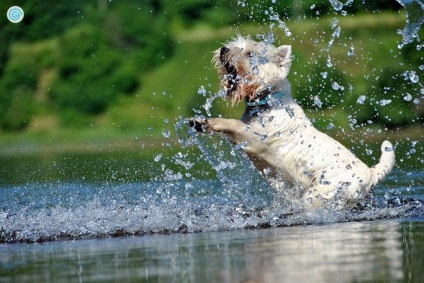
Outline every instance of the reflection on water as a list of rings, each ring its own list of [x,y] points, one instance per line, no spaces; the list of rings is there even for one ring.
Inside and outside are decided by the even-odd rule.
[[[24,244],[0,245],[0,280],[22,282],[55,282],[60,281],[78,282],[132,280],[138,282],[341,282],[418,282],[424,275],[422,255],[424,251],[424,221],[381,220],[370,222],[357,222],[277,228],[258,230],[239,230],[228,232],[214,232],[189,234],[157,235],[137,237],[97,239],[74,241],[62,241],[40,244]]]

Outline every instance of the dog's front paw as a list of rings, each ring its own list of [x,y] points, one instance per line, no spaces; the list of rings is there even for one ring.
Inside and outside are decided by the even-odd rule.
[[[191,119],[190,118],[189,123],[190,127],[194,128],[197,132],[206,132],[207,124],[208,123],[207,119],[193,119],[195,118]]]

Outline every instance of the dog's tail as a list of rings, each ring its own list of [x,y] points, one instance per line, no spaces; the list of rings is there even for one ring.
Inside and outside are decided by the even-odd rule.
[[[373,185],[375,185],[387,175],[391,171],[395,164],[395,157],[394,148],[392,144],[388,141],[387,140],[382,143],[381,147],[382,155],[381,155],[379,163],[372,167],[371,169],[373,176]]]

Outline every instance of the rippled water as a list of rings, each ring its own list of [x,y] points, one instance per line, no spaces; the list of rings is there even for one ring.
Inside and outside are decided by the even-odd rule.
[[[264,183],[245,181],[242,188],[239,183],[221,182],[217,180],[190,180],[162,181],[120,184],[65,183],[35,183],[1,188],[0,201],[1,205],[0,220],[1,225],[0,242],[36,242],[63,239],[74,239],[128,235],[140,235],[156,233],[178,233],[233,230],[243,228],[272,227],[350,221],[371,220],[385,218],[395,218],[424,217],[424,187],[422,181],[424,174],[421,170],[406,173],[400,170],[394,172],[385,183],[378,186],[371,201],[364,207],[342,211],[324,210],[312,213],[303,212],[296,206],[280,198]]]
[[[32,178],[13,185],[13,178],[0,182],[0,243],[39,242],[69,239],[101,238],[119,236],[224,231],[242,229],[289,226],[398,218],[422,218],[424,203],[424,173],[420,168],[407,170],[398,168],[376,187],[372,196],[361,204],[343,210],[330,208],[310,212],[304,211],[295,198],[272,189],[253,166],[241,149],[225,140],[213,136],[197,135],[188,125],[185,119],[176,124],[177,135],[182,146],[181,150],[166,156],[163,151],[151,157],[153,163],[146,164],[138,154],[130,160],[121,153],[117,156],[90,156],[83,158],[57,156],[56,158],[38,159],[26,163],[19,159],[8,158],[3,162],[12,165],[16,163],[19,170]],[[147,171],[155,173],[155,178],[144,178],[144,182],[134,181],[134,176]],[[200,149],[200,156],[189,151],[193,148]],[[208,166],[204,168],[195,168],[197,162]],[[49,164],[53,164],[54,169],[44,170]],[[90,172],[100,172],[99,177]],[[43,177],[34,178],[37,174]],[[199,158],[206,160],[201,163]],[[197,160],[193,161],[193,154]]]
[[[422,255],[424,251],[424,223],[422,219],[382,220],[316,225],[306,225],[278,228],[201,233],[109,238],[72,241],[58,241],[41,244],[24,244],[0,245],[0,282],[115,282],[119,280],[142,282],[292,282],[296,281],[305,282],[420,282],[424,275]]]
[[[311,214],[296,210],[296,206],[280,199],[253,174],[251,179],[236,181],[244,173],[254,174],[247,166],[240,174],[239,167],[221,165],[218,177],[210,179],[187,179],[121,183],[69,182],[35,182],[12,186],[4,184],[0,189],[0,224],[0,282],[74,282],[132,280],[139,282],[243,282],[278,282],[282,279],[288,282],[295,280],[329,282],[363,282],[368,281],[415,282],[424,276],[422,269],[422,254],[424,250],[424,174],[423,170],[409,171],[398,169],[377,187],[368,206],[344,211],[319,211]]]
[[[305,281],[342,282],[384,280],[392,282],[414,282],[422,276],[422,254],[424,250],[424,172],[420,169],[397,169],[377,186],[372,197],[360,206],[343,210],[321,210],[313,213],[302,211],[295,200],[279,195],[269,187],[239,149],[222,140],[179,133],[181,140],[188,151],[178,151],[170,156],[160,153],[150,157],[153,163],[147,164],[138,156],[111,155],[103,156],[62,156],[28,159],[24,162],[19,158],[7,158],[0,161],[9,165],[11,172],[26,172],[27,178],[22,175],[21,183],[16,181],[16,173],[3,174],[0,189],[0,281],[9,282],[72,282],[132,280],[139,282],[245,282],[279,282],[281,278],[290,281],[301,279]],[[197,168],[190,152],[193,146],[199,148],[210,167]],[[147,170],[158,172],[156,178],[143,177]],[[147,181],[133,181],[137,176]],[[211,166],[216,174],[210,174]]]

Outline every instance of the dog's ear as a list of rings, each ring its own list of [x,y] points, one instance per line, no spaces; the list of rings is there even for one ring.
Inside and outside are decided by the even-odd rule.
[[[278,47],[276,52],[275,55],[275,63],[280,67],[284,67],[289,68],[291,64],[291,55],[292,57],[291,50],[291,46],[289,45],[283,45]]]

